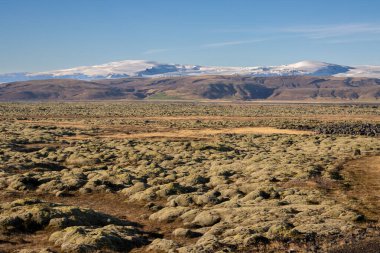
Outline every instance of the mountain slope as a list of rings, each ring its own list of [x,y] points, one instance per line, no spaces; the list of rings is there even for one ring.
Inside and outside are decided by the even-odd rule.
[[[211,76],[170,77],[158,78],[138,78],[108,79],[93,81],[72,80],[64,79],[55,79],[36,81],[17,82],[0,85],[0,101],[32,100],[100,100],[123,99],[202,99],[249,100],[262,99],[271,100],[291,100],[295,101],[308,100],[378,100],[380,96],[380,79],[366,78],[315,77],[305,76],[271,77],[223,76]]]
[[[184,76],[207,75],[238,75],[263,77],[268,76],[328,76],[351,77],[365,77],[380,78],[380,66],[365,66],[353,67],[314,61],[304,61],[293,64],[276,66],[260,67],[229,67],[207,66],[200,66],[173,64],[165,64],[152,61],[136,60],[127,60],[125,61],[113,62],[105,64],[92,66],[85,66],[74,68],[52,71],[29,73],[0,74],[0,83],[31,80],[56,79],[60,79],[64,78],[69,79],[85,80],[110,79],[132,77],[165,77]]]

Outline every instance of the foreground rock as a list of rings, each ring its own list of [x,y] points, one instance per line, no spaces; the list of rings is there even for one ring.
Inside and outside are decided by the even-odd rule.
[[[155,239],[150,245],[148,248],[149,251],[158,252],[175,252],[176,250],[179,246],[179,244],[171,240],[163,239]]]
[[[20,199],[18,200],[0,205],[0,234],[11,236],[16,233],[32,233],[40,230],[51,231],[57,231],[50,235],[49,241],[60,247],[63,252],[101,252],[106,251],[125,252],[135,247],[139,247],[148,243],[148,236],[131,223],[93,210],[60,204],[46,202],[36,199]]]
[[[109,224],[122,225],[129,225],[129,223],[99,212],[95,212],[94,210],[81,208],[59,204],[44,202],[37,199],[22,199],[0,205],[0,232],[6,233],[17,232],[33,232],[47,228],[58,229],[73,226],[104,226]]]
[[[125,252],[130,250],[133,248],[144,245],[148,242],[147,238],[140,232],[133,227],[127,226],[121,226],[109,225],[101,228],[94,228],[79,226],[70,227],[58,232],[53,233],[50,237],[49,241],[54,242],[55,245],[60,246],[62,251],[67,252],[92,252],[101,250],[102,251],[114,251]]]
[[[152,250],[188,252],[215,252],[222,250],[231,252],[253,250],[260,252],[262,247],[276,247],[277,251],[288,251],[296,245],[302,246],[301,252],[323,252],[342,241],[353,242],[362,238],[373,237],[377,228],[366,230],[370,225],[368,216],[358,208],[360,201],[347,199],[345,189],[349,186],[341,165],[345,161],[379,153],[379,139],[368,137],[337,136],[231,135],[214,140],[184,141],[146,140],[86,140],[75,142],[69,147],[36,151],[25,153],[4,144],[4,169],[0,171],[0,190],[5,192],[51,194],[63,199],[71,195],[86,198],[87,194],[110,192],[133,204],[137,202],[146,207],[143,217],[148,225],[154,224],[165,229],[171,227],[173,231],[163,231],[172,236],[153,242]],[[132,224],[90,210],[32,200],[22,200],[0,206],[0,230],[5,233],[28,232],[50,228],[60,233],[51,238],[51,242],[61,247],[80,251],[82,243],[85,249],[93,249],[102,246],[102,251],[117,251],[119,246],[103,246],[116,244],[127,248],[132,244],[144,243],[135,238],[144,238],[137,229],[120,230],[118,226],[127,227]],[[66,168],[49,169],[45,166],[51,159]],[[105,229],[109,224],[115,227]]]

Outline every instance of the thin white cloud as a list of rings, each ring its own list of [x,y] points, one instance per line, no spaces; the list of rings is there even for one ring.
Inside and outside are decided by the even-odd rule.
[[[330,44],[347,44],[352,43],[369,42],[380,42],[380,38],[356,38],[358,39],[353,38],[350,38],[346,39],[337,39],[327,40],[323,41],[323,43]]]
[[[280,38],[284,36],[297,36],[305,37],[311,39],[323,39],[343,37],[358,35],[365,36],[367,37],[372,35],[380,35],[380,24],[374,23],[347,23],[345,24],[336,24],[314,25],[297,26],[281,27],[264,27],[246,28],[242,27],[228,28],[219,29],[213,31],[223,33],[234,33],[259,34],[267,36],[270,35],[275,35]]]
[[[313,26],[309,26],[291,27],[280,29],[281,32],[288,33],[303,35],[311,39],[322,39],[329,38],[346,36],[362,34],[365,35],[372,34],[380,34],[380,25],[376,24],[356,23],[358,24],[338,24]]]
[[[233,28],[226,28],[216,29],[211,32],[220,33],[250,33],[266,31],[267,29],[268,28],[259,27],[261,28],[254,27],[256,28],[248,28],[237,27]]]
[[[253,40],[242,40],[232,41],[228,41],[213,43],[205,44],[201,45],[201,47],[206,48],[214,48],[219,47],[232,46],[236,45],[249,44],[261,42],[265,40],[266,39],[255,39]]]
[[[150,49],[145,51],[142,53],[145,55],[155,54],[169,51],[169,49]]]

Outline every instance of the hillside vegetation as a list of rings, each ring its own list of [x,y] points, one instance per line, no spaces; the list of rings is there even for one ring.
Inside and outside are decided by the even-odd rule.
[[[144,78],[133,78],[87,81],[64,79],[41,80],[9,83],[0,85],[0,100],[6,101],[29,100],[104,100],[124,99],[135,100],[148,99],[171,100],[239,100],[314,101],[377,101],[380,97],[380,79],[366,78],[313,77],[307,76],[275,77],[215,76],[190,76],[184,77],[156,78],[152,79]]]

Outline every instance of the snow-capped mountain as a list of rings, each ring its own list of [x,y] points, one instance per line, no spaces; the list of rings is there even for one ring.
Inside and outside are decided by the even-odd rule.
[[[314,61],[302,61],[297,63],[277,66],[259,67],[229,67],[207,66],[172,64],[165,64],[152,61],[138,60],[124,60],[126,61],[113,62],[101,65],[85,66],[67,69],[51,71],[30,73],[20,73],[0,74],[0,83],[31,80],[50,79],[66,78],[83,80],[106,79],[132,77],[152,77],[203,75],[234,75],[261,76],[292,76],[296,75],[319,76],[359,77],[367,77],[380,78],[380,66],[359,66],[353,67]]]

